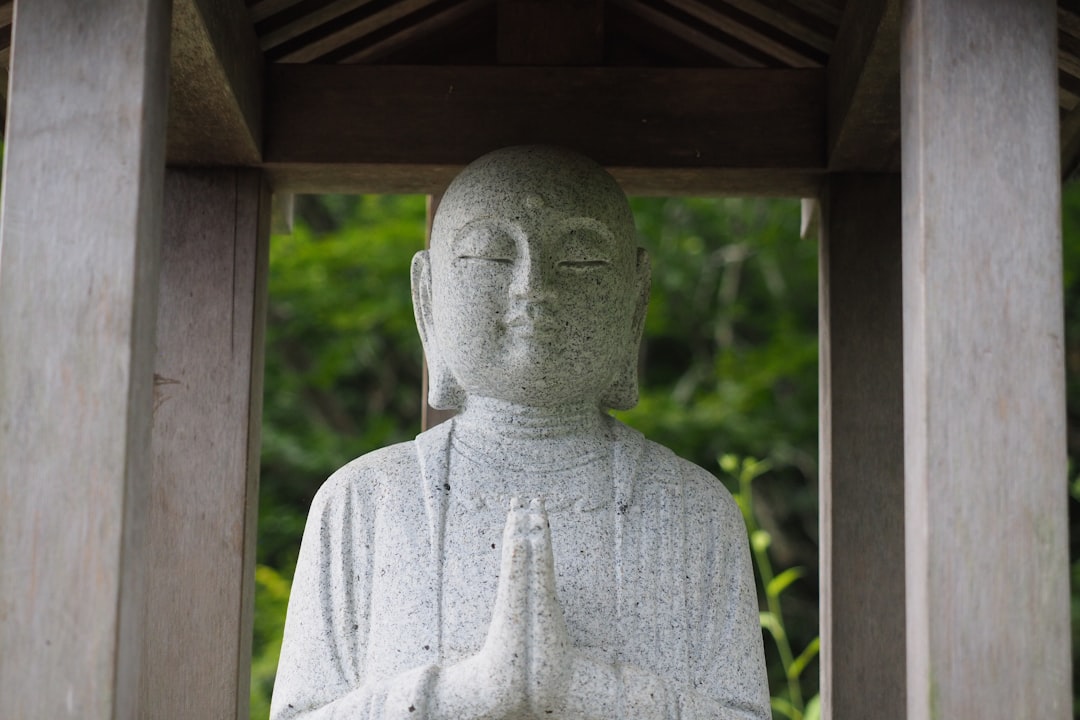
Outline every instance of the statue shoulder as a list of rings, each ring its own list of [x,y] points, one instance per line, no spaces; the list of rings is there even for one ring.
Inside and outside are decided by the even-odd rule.
[[[384,487],[401,487],[407,484],[404,480],[417,478],[420,472],[415,441],[406,441],[378,449],[365,454],[351,461],[334,472],[324,483],[316,495],[314,503],[334,503],[346,496],[370,494]]]
[[[646,438],[639,432],[620,423],[619,435],[622,442],[637,444],[640,448],[637,464],[637,483],[673,483],[679,486],[688,512],[698,512],[718,516],[726,523],[738,519],[741,523],[741,513],[732,495],[716,476],[704,468],[679,456],[669,448]]]

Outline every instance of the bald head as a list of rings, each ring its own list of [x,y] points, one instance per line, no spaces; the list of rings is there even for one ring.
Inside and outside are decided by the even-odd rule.
[[[467,167],[446,190],[434,220],[430,252],[420,254],[414,264],[414,301],[428,359],[444,365],[448,400],[442,399],[432,384],[432,406],[457,406],[468,396],[492,397],[528,404],[562,403],[585,398],[607,407],[629,407],[636,401],[636,348],[647,298],[648,260],[637,248],[633,218],[623,191],[599,165],[580,155],[554,147],[512,147],[485,155]]]
[[[452,182],[443,196],[433,224],[432,246],[441,243],[468,221],[480,215],[502,215],[524,209],[549,208],[556,211],[597,220],[621,241],[632,247],[636,241],[633,217],[625,195],[612,177],[599,165],[587,157],[565,149],[546,146],[516,146],[488,153],[467,166]]]

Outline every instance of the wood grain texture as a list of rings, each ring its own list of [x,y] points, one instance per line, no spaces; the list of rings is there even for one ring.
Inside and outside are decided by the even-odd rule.
[[[371,64],[383,62],[397,64],[397,58],[402,56],[409,58],[399,64],[430,64],[434,58],[442,58],[448,46],[460,53],[462,44],[468,45],[468,53],[480,53],[484,59],[464,64],[482,64],[488,61],[483,45],[491,45],[490,56],[494,56],[494,42],[493,33],[478,32],[473,26],[486,11],[491,15],[491,27],[495,24],[492,0],[455,0],[448,4],[437,3],[426,7],[415,15],[387,26],[382,32],[367,34],[332,53],[333,62],[344,64],[359,63]],[[477,34],[482,35],[478,42],[474,42]]]
[[[735,38],[710,31],[710,27],[691,16],[682,13],[672,14],[641,0],[611,0],[615,5],[629,13],[637,16],[653,27],[702,52],[727,67],[738,68],[758,68],[770,66],[769,57]]]
[[[801,68],[821,67],[827,58],[824,54],[749,14],[728,5],[716,5],[697,0],[667,0],[671,5],[696,20],[711,26],[758,50],[779,62],[779,66]]]
[[[147,611],[152,631],[145,634],[145,663],[158,671],[149,674],[141,690],[139,718],[171,720],[248,717],[249,678],[262,387],[263,346],[270,197],[259,171],[223,169],[219,170],[169,170],[166,181],[157,349],[154,380],[154,460],[147,544],[153,570],[148,582]]]
[[[96,720],[136,717],[143,618],[146,511],[149,501],[152,382],[165,139],[169,20],[167,4],[153,0],[39,0],[20,4],[14,40],[0,246],[0,678],[0,713],[6,718],[86,718]]]
[[[497,54],[499,65],[585,66],[602,64],[604,52],[604,13],[602,0],[497,0]]]
[[[802,197],[815,195],[820,187],[823,171],[793,169],[651,168],[608,166],[608,170],[628,195],[663,196],[726,197],[739,196]],[[426,194],[442,191],[464,166],[465,162],[455,165],[405,164],[355,164],[347,165],[276,163],[263,164],[276,192],[293,192],[299,194],[326,193],[369,193]]]
[[[815,48],[826,53],[831,51],[836,26],[796,7],[776,0],[726,0],[725,4],[738,9]]]
[[[253,28],[242,0],[173,0],[173,11],[167,157],[170,163],[185,165],[252,164],[260,159],[263,63]]]
[[[829,166],[832,171],[859,171],[898,172],[900,167],[900,81],[899,42],[900,0],[865,0],[848,3],[828,67],[828,124]]]
[[[902,25],[905,429],[908,713],[910,719],[993,720],[1071,717],[1062,279],[1055,8],[1052,0],[990,0],[968,3],[915,0],[905,3]]]
[[[896,175],[829,175],[823,198],[820,268],[820,401],[821,665],[822,717],[902,720],[906,717],[904,578],[904,440],[900,176]]]
[[[819,171],[824,163],[824,71],[815,70],[670,70],[627,68],[589,68],[334,66],[271,65],[265,124],[265,162],[276,169],[286,165],[324,166],[329,174],[339,165],[410,165],[461,166],[492,149],[516,144],[545,143],[580,149],[606,166],[636,168]]]

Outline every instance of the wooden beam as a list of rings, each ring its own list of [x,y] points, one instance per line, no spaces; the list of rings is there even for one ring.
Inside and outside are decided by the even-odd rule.
[[[260,172],[251,169],[169,170],[166,181],[156,361],[154,367],[153,473],[150,483],[151,502],[147,509],[149,567],[147,613],[153,620],[153,630],[144,634],[144,663],[155,670],[142,685],[138,718],[167,720],[247,719],[249,686],[262,393],[263,339],[268,249],[269,192]]]
[[[259,162],[262,141],[262,102],[263,60],[243,0],[174,0],[171,46],[171,62],[167,162],[178,165],[237,165]]]
[[[633,180],[650,175],[664,188],[699,185],[719,191],[762,188],[770,193],[816,189],[814,181],[824,166],[824,70],[730,70],[605,68],[381,67],[272,65],[266,113],[265,167],[272,173],[276,189],[305,192],[367,187],[372,180],[387,191],[439,192],[457,169],[490,150],[510,145],[538,143],[560,145],[585,152],[602,164]]]
[[[335,53],[334,60],[341,64],[362,63],[373,64],[407,48],[416,48],[422,44],[425,50],[431,51],[430,37],[491,6],[491,0],[456,0],[448,6],[439,5],[429,6],[427,10],[413,17],[407,18],[408,22],[394,32],[368,34],[360,41],[350,43],[347,52]]]
[[[370,35],[377,34],[436,4],[438,0],[398,0],[394,2],[371,2],[367,0],[339,0],[325,6],[327,18],[323,21],[321,13],[316,15],[321,21],[303,32],[298,30],[308,27],[310,18],[307,14],[300,15],[295,23],[262,39],[268,57],[276,62],[293,63],[338,62],[336,55],[351,54],[350,45]]]
[[[903,260],[905,411],[905,481],[908,719],[1000,720],[1072,718],[1065,390],[1055,4],[1052,0],[991,0],[959,3],[936,0],[907,0],[902,19],[903,145]]]
[[[724,197],[741,196],[802,198],[817,195],[823,172],[816,170],[784,169],[666,168],[621,167],[608,165],[607,169],[629,195],[658,196]],[[441,192],[466,164],[462,162],[454,165],[402,164],[353,164],[349,165],[270,163],[263,164],[276,191],[300,194],[334,193],[339,194],[427,194]]]
[[[144,668],[139,647],[148,628],[143,610],[155,323],[165,145],[169,26],[168,3],[152,0],[37,0],[19,3],[13,55],[0,235],[0,644],[0,715],[12,718],[82,717],[91,720],[138,717],[137,695]]]
[[[730,67],[747,68],[761,68],[767,65],[768,57],[746,44],[734,38],[710,30],[709,26],[701,22],[692,16],[684,15],[677,17],[641,0],[612,0],[617,6],[675,37],[681,42],[689,45]]]
[[[793,6],[780,3],[775,0],[726,0],[725,4],[744,12],[777,29],[827,54],[832,50],[835,26],[830,24],[811,14],[804,12]]]
[[[835,46],[828,65],[828,142],[830,171],[898,172],[900,165],[900,95],[899,28],[901,0],[864,0],[847,3]]]
[[[713,27],[773,58],[785,67],[804,68],[823,67],[827,55],[749,14],[729,5],[724,6],[708,4],[700,0],[668,0],[671,5],[697,21]]]
[[[896,175],[829,175],[824,192],[820,264],[820,397],[821,675],[822,717],[904,720],[906,712],[904,545],[904,438],[900,176]]]
[[[497,57],[500,65],[587,66],[603,64],[604,10],[602,0],[497,0]]]

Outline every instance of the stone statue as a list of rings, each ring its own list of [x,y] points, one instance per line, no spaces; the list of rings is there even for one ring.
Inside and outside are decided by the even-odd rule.
[[[637,401],[636,360],[648,296],[649,262],[636,245],[633,220],[624,195],[610,176],[589,159],[553,148],[519,147],[493,152],[472,163],[450,185],[435,218],[430,250],[416,254],[412,270],[415,314],[429,363],[431,405],[461,410],[457,417],[406,442],[365,455],[334,473],[313,501],[295,576],[272,706],[272,718],[478,720],[559,718],[566,720],[766,720],[770,713],[754,583],[742,517],[730,495],[713,476],[614,420],[605,411],[631,407]]]

